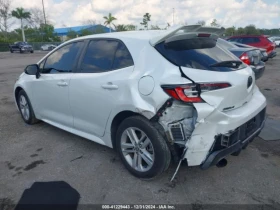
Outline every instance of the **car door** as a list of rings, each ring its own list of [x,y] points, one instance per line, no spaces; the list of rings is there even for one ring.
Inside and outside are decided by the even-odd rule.
[[[40,65],[41,70],[40,77],[33,82],[33,95],[35,100],[36,106],[36,112],[39,116],[39,118],[46,121],[50,123],[68,127],[73,127],[73,117],[70,109],[69,102],[69,85],[70,79],[74,71],[75,71],[80,52],[83,46],[83,42],[74,42],[63,46],[48,56]]]
[[[109,117],[110,113],[114,106],[116,106],[118,100],[127,89],[125,85],[126,84],[126,80],[132,72],[134,66],[132,58],[124,43],[120,41],[112,39],[101,39],[97,40],[89,40],[88,45],[83,57],[80,62],[80,73],[75,73],[71,79],[69,90],[69,96],[71,108],[74,119],[74,128],[84,133],[100,137],[104,135],[106,124]]]

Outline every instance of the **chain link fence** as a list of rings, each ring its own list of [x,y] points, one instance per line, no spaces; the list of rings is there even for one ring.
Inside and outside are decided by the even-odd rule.
[[[32,45],[34,50],[41,50],[41,46],[45,45],[46,44],[60,45],[63,42],[29,42],[30,45]],[[5,52],[9,51],[9,45],[14,43],[0,43],[0,52]]]

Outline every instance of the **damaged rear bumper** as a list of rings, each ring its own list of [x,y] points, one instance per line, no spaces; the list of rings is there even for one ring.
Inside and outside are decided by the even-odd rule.
[[[230,110],[222,111],[207,103],[194,103],[192,105],[175,101],[162,109],[156,116],[159,116],[158,121],[164,129],[167,139],[172,147],[180,148],[177,154],[181,159],[186,159],[188,166],[201,166],[205,169],[215,164],[225,156],[239,151],[244,145],[258,135],[263,126],[263,123],[265,115],[266,99],[255,85],[252,95],[248,101],[238,108]],[[257,119],[257,124],[253,130],[248,131],[245,126],[251,126],[251,121]],[[223,142],[216,140],[223,137]],[[182,153],[183,149],[186,152]]]
[[[233,133],[229,136],[226,137],[231,137],[232,137],[231,141],[229,145],[223,149],[221,149],[216,151],[214,150],[218,148],[223,146],[223,141],[222,143],[223,136],[216,137],[216,141],[212,149],[212,151],[201,166],[201,169],[207,169],[212,166],[216,165],[219,161],[229,155],[240,151],[245,147],[251,142],[253,141],[255,137],[257,137],[263,128],[265,124],[265,109],[255,117],[251,119],[256,121],[256,129],[247,136],[246,135],[246,129],[248,129],[248,125],[251,121],[251,120],[241,126]],[[241,139],[245,136],[246,136],[245,139]],[[230,138],[226,139],[230,140]]]
[[[186,144],[187,151],[184,157],[187,161],[189,166],[199,166],[203,164],[210,156],[213,152],[225,149],[233,145],[239,140],[243,141],[248,138],[252,135],[252,138],[256,136],[250,133],[244,136],[244,129],[249,122],[253,119],[260,115],[264,118],[265,114],[266,100],[262,94],[256,86],[253,95],[250,101],[249,101],[241,107],[226,112],[222,112],[209,105],[205,104],[195,105],[196,109],[198,113],[198,117],[196,125],[191,137]],[[231,133],[238,131],[239,128],[242,131],[239,137],[235,132],[235,140],[227,145],[220,143],[220,148],[213,149],[217,144],[217,137],[222,136],[226,136]],[[225,150],[224,153],[229,154],[232,150],[237,149],[235,147],[228,149],[229,153]],[[261,128],[260,120],[256,128]]]

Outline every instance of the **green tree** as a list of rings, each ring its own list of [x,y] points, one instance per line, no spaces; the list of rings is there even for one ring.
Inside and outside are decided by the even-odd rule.
[[[216,19],[213,19],[213,20],[210,25],[214,27],[220,27],[220,24],[218,24]]]
[[[129,25],[126,25],[126,27],[128,31],[132,31],[136,30],[136,26],[131,24],[127,24]]]
[[[244,28],[240,27],[239,27],[236,32],[237,35],[244,35],[245,33],[245,32]]]
[[[77,33],[74,31],[70,29],[67,34],[68,39],[72,39],[77,37]]]
[[[25,37],[29,40],[27,41],[43,41],[42,33],[40,32],[38,28],[33,28],[25,26],[24,29],[25,33]],[[15,29],[15,33],[16,32],[19,34],[21,34],[21,28],[17,28],[19,29]]]
[[[231,36],[235,35],[236,31],[235,27],[233,26],[234,27],[230,27],[225,30],[225,35],[227,36]]]
[[[207,23],[203,20],[201,20],[197,22],[198,25],[205,26],[206,24]]]
[[[25,41],[25,37],[23,24],[23,20],[25,19],[29,19],[31,17],[31,13],[26,11],[22,8],[15,8],[17,9],[13,10],[11,14],[12,14],[12,16],[20,20],[21,24],[22,36],[23,41]]]
[[[10,13],[11,7],[11,0],[0,0],[0,30],[3,34],[4,39],[7,40],[8,38],[8,33],[9,29],[12,24],[12,22],[10,22],[11,17],[12,17]]]
[[[157,25],[151,25],[150,29],[153,30],[161,30],[161,28]]]
[[[47,24],[41,24],[40,27],[29,27],[25,26],[24,29],[26,38],[31,42],[31,41],[36,42],[41,42],[60,41],[59,37],[54,33],[54,29],[53,25]],[[21,32],[21,28],[15,30],[19,35]]]
[[[100,25],[98,25],[92,30],[92,34],[99,34],[106,33],[104,26]]]
[[[127,31],[127,26],[123,24],[118,24],[120,25],[116,25],[115,28],[117,32],[123,31]]]
[[[144,26],[144,29],[145,27],[147,31],[148,29],[148,24],[150,20],[151,22],[151,15],[148,13],[147,13],[143,16],[143,20],[140,24]]]
[[[83,29],[82,31],[81,29],[81,36],[85,36],[90,35],[93,33],[91,31],[87,29]]]
[[[251,25],[253,24],[249,25],[244,28],[246,36],[247,35],[260,35],[260,33],[259,29],[256,29],[255,25]]]
[[[105,26],[109,25],[110,31],[111,33],[111,24],[113,24],[115,26],[113,23],[113,21],[117,20],[117,18],[113,17],[111,13],[109,13],[108,17],[104,16],[103,18],[105,19],[105,23],[104,21]]]
[[[54,33],[54,26],[50,24],[41,24],[40,27],[39,31],[40,29],[40,31],[43,35],[43,40],[46,41],[55,41],[55,40],[59,41],[59,39]]]

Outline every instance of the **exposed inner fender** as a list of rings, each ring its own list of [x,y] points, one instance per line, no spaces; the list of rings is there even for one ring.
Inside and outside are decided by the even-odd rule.
[[[167,107],[161,115],[158,122],[164,129],[167,138],[170,143],[169,146],[171,148],[171,152],[175,161],[179,163],[174,174],[171,179],[171,183],[173,181],[180,167],[182,162],[185,158],[185,155],[188,149],[187,144],[194,130],[197,119],[197,112],[193,105],[178,101],[174,101],[171,106]]]
[[[192,134],[193,131],[195,127],[197,117],[197,113],[193,105],[184,103],[179,101],[174,101],[172,105],[171,106],[166,108],[160,117],[158,122],[162,125],[169,140],[172,144],[176,143],[183,147],[187,144],[186,143]]]
[[[175,177],[179,169],[182,162],[185,158],[185,154],[187,150],[187,142],[191,136],[196,124],[197,116],[197,112],[192,104],[188,104],[178,101],[173,101],[173,99],[168,99],[165,103],[159,110],[155,116],[150,120],[155,122],[159,122],[164,129],[167,138],[170,143],[168,145],[171,151],[173,157],[178,164],[175,172],[171,180],[172,182]],[[189,80],[194,84],[199,96],[200,96],[201,92],[200,84],[197,84],[191,79],[182,71],[181,66],[178,66],[182,77]],[[178,144],[182,148],[181,152],[177,152],[176,147],[175,149],[174,144]]]

